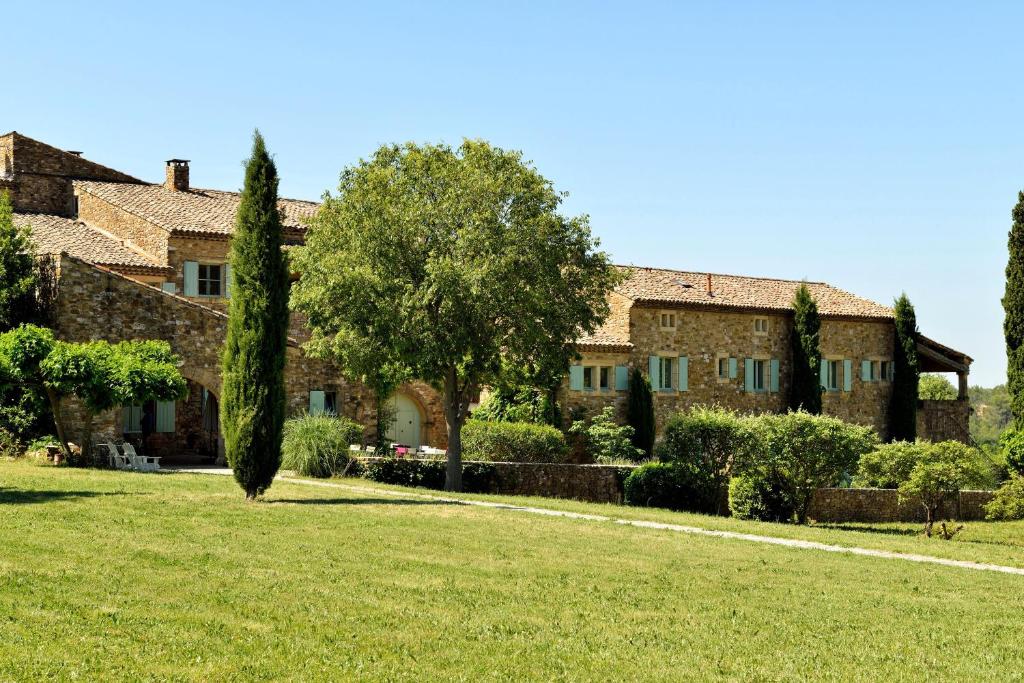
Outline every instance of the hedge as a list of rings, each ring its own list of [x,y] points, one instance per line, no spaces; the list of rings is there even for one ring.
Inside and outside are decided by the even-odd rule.
[[[562,432],[550,426],[527,423],[468,420],[462,430],[462,456],[465,460],[507,462],[561,463],[567,461],[568,450],[566,441]]]
[[[444,490],[446,462],[439,460],[422,460],[386,457],[370,461],[366,466],[365,475],[370,480],[386,484]],[[492,491],[494,487],[495,467],[488,463],[465,463],[463,467],[463,491],[473,493],[487,493]]]

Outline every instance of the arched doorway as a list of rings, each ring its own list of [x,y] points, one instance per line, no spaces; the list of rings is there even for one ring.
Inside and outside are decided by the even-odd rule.
[[[422,444],[422,412],[417,402],[413,398],[401,393],[395,395],[391,401],[391,408],[393,412],[394,419],[387,433],[388,439],[395,443],[418,449]]]

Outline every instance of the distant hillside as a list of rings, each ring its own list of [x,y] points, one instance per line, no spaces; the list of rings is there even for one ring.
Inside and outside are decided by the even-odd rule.
[[[973,440],[980,446],[987,449],[994,448],[998,441],[1000,434],[1009,426],[1011,419],[1008,392],[1005,383],[992,388],[986,388],[975,386],[969,388],[969,399],[973,410],[970,420],[970,433]]]

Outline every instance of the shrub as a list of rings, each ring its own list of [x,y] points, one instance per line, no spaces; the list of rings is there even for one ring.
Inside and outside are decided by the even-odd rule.
[[[713,481],[716,487],[724,495],[730,469],[734,458],[745,446],[749,433],[744,420],[731,411],[717,408],[697,407],[689,412],[673,416],[664,427],[662,440],[656,450],[660,461],[677,463],[693,468],[702,477]]]
[[[653,454],[655,438],[655,420],[652,389],[649,380],[635,367],[630,374],[627,408],[627,422],[634,429],[633,440],[633,445],[649,456]]]
[[[925,534],[930,537],[937,513],[943,502],[956,497],[962,489],[973,486],[984,485],[986,476],[976,450],[964,444],[952,440],[929,445],[921,450],[922,459],[917,462],[906,480],[900,483],[898,490],[901,501],[916,500],[924,507],[926,514]]]
[[[958,391],[948,379],[942,375],[929,373],[920,374],[918,391],[919,399],[926,400],[956,400],[958,396]]]
[[[846,423],[836,418],[798,411],[784,414],[765,414],[746,420],[751,436],[744,441],[744,448],[737,457],[736,473],[762,481],[757,486],[781,487],[792,502],[798,523],[806,522],[807,512],[815,489],[836,486],[853,473],[862,455],[872,450],[878,443],[876,435],[871,428]]]
[[[1024,475],[1024,432],[1013,429],[1009,429],[1000,436],[999,442],[1005,461],[1008,470],[1017,474]]]
[[[714,513],[718,507],[719,490],[714,480],[685,465],[659,462],[645,464],[632,471],[623,482],[624,499],[627,504],[638,506],[656,507],[705,513]]]
[[[1014,475],[997,490],[993,499],[985,506],[986,518],[991,521],[1006,520],[1024,520],[1024,476]]]
[[[733,516],[742,519],[775,522],[791,522],[795,512],[795,504],[789,489],[785,484],[776,478],[740,475],[732,478],[729,485],[729,505]]]
[[[285,421],[282,448],[282,467],[293,470],[304,476],[327,477],[337,474],[344,470],[350,459],[349,454],[349,446],[361,440],[363,431],[360,425],[348,419],[329,415],[315,415],[308,414]]]
[[[386,457],[371,461],[366,467],[365,475],[368,479],[381,483],[438,490],[444,490],[446,467],[446,462],[438,460],[420,460]],[[463,485],[466,492],[486,493],[493,490],[496,471],[494,465],[487,463],[469,463],[462,465]]]
[[[552,399],[550,393],[527,385],[508,388],[499,388],[493,391],[472,414],[473,419],[485,421],[524,422],[557,426],[561,424],[562,418],[560,405]]]
[[[583,436],[586,443],[586,450],[596,463],[636,462],[645,456],[644,451],[633,446],[634,429],[630,426],[617,424],[614,418],[615,409],[609,405],[589,421],[576,421],[569,430],[570,434]]]
[[[470,419],[465,423],[462,433],[463,457],[467,460],[509,462],[545,462],[550,463],[565,462],[567,454],[567,446],[564,435],[558,429],[549,426],[526,423],[502,422],[489,422]]]
[[[898,441],[881,445],[861,457],[857,474],[852,482],[855,486],[871,488],[894,489],[909,478],[914,467],[923,457],[923,451],[931,445],[920,440],[915,442]]]

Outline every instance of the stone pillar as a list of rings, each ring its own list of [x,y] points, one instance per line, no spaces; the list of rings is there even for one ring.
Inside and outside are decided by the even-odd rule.
[[[961,400],[968,400],[968,370],[958,372],[959,388],[958,398]]]

